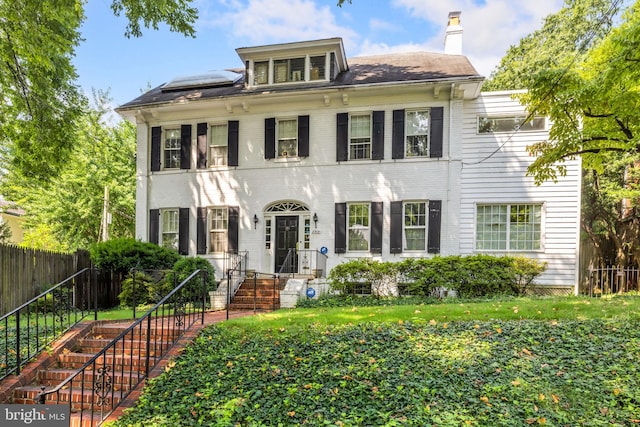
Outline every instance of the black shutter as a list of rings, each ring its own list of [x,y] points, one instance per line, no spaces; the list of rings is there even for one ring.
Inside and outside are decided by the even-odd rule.
[[[428,253],[440,253],[441,218],[441,201],[437,200],[431,200],[429,203],[429,211],[428,234]]]
[[[372,151],[371,156],[372,160],[380,160],[384,159],[384,121],[385,111],[374,111],[372,116],[373,120],[372,134]]]
[[[346,213],[346,203],[335,203],[335,253],[337,254],[346,252],[346,220],[347,222]]]
[[[405,110],[404,109],[400,110],[393,110],[392,146],[392,159],[403,159],[405,151]]]
[[[199,169],[203,169],[207,167],[208,159],[208,154],[207,156],[208,148],[208,142],[207,138],[208,124],[206,123],[197,123],[197,163],[196,167]]]
[[[206,254],[207,248],[207,208],[203,207],[197,207],[197,219],[196,223],[197,229],[197,254]]]
[[[178,245],[178,252],[182,255],[188,255],[189,247],[189,208],[179,208],[179,222]]]
[[[309,157],[309,118],[308,114],[303,116],[298,116],[298,157]]]
[[[239,206],[228,206],[228,252],[234,253],[238,253],[239,223]]]
[[[371,242],[370,253],[382,253],[383,221],[383,202],[371,202]]]
[[[161,127],[152,127],[151,132],[151,171],[159,171],[161,167],[161,143],[162,131]]]
[[[443,107],[432,107],[430,110],[430,157],[435,158],[442,157],[443,153]]]
[[[390,207],[390,253],[395,254],[402,253],[403,249],[403,201],[392,201]]]
[[[180,169],[190,169],[191,139],[192,125],[181,125],[181,140],[180,163]]]
[[[275,158],[275,118],[265,118],[265,159],[271,159]]]
[[[348,160],[348,135],[349,117],[348,113],[337,113],[336,147],[337,145],[336,159],[337,162],[346,161]]]
[[[235,120],[236,121],[228,121],[228,157],[227,161],[229,166],[239,166],[239,121]]]
[[[159,225],[160,213],[159,209],[151,209],[149,212],[149,227],[148,234],[150,243],[158,244],[159,240]]]

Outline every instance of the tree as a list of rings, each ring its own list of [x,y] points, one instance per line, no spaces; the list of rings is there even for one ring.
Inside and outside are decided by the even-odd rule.
[[[42,225],[47,225],[46,231],[63,247],[69,249],[85,248],[100,240],[104,187],[109,187],[109,211],[112,218],[109,233],[112,238],[133,237],[135,224],[135,154],[136,144],[135,127],[132,123],[124,121],[114,126],[103,123],[103,119],[108,112],[108,97],[97,92],[97,106],[83,115],[78,121],[76,146],[57,176],[44,183],[21,179],[13,174],[8,180],[14,185],[5,187],[13,197],[21,196],[19,203],[27,210],[26,230],[42,230]]]
[[[621,1],[573,0],[559,13],[547,18],[542,29],[523,39],[519,46],[511,48],[492,77],[489,89],[506,88],[509,83],[529,90],[518,97],[531,114],[548,116],[551,120],[550,139],[529,146],[528,151],[536,158],[527,171],[539,183],[565,175],[564,160],[581,156],[584,172],[582,229],[600,253],[601,259],[625,264],[638,254],[637,242],[640,235],[636,210],[640,195],[638,167],[640,163],[640,143],[638,136],[640,121],[640,56],[637,51],[640,44],[640,1],[636,0],[623,15],[620,25],[613,27],[614,18],[621,5]]]
[[[0,220],[0,244],[8,244],[10,241],[12,234],[12,232],[10,228],[8,223],[4,222],[1,217]]]
[[[76,121],[83,113],[87,103],[75,83],[77,76],[71,60],[80,41],[79,29],[84,19],[84,0],[0,0],[0,90],[0,170],[10,170],[29,179],[44,181],[56,175],[74,148]],[[166,22],[171,30],[180,32],[188,36],[194,36],[193,25],[197,16],[197,10],[189,6],[193,0],[113,0],[111,6],[116,15],[125,14],[129,21],[124,34],[128,37],[141,35],[141,25],[157,29],[160,22]]]

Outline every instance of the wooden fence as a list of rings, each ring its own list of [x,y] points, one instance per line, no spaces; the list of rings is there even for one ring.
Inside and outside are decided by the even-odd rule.
[[[26,302],[51,285],[58,283],[82,269],[91,266],[90,257],[88,251],[80,250],[74,253],[62,253],[30,249],[9,245],[0,245],[0,316]]]

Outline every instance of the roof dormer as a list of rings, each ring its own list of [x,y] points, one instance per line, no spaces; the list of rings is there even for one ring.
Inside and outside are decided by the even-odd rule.
[[[334,80],[342,72],[348,70],[348,66],[341,37],[319,40],[239,48],[235,50],[245,64],[245,87],[255,87],[273,85],[291,85],[316,82],[323,83]]]

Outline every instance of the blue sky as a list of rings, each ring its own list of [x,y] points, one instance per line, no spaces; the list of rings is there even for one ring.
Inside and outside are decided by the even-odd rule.
[[[158,31],[143,29],[143,37],[129,40],[124,35],[126,19],[112,15],[109,0],[89,0],[86,4],[86,19],[82,29],[83,41],[77,50],[74,61],[79,77],[78,83],[88,95],[92,89],[110,90],[114,106],[130,101],[148,87],[154,87],[178,76],[198,74],[208,71],[243,66],[234,49],[241,47],[333,37],[343,37],[347,57],[384,53],[422,50],[442,52],[448,12],[460,10],[463,29],[463,51],[480,73],[488,76],[510,45],[515,44],[524,36],[541,27],[543,18],[561,8],[563,0],[538,0],[534,2],[523,0],[356,0],[339,8],[336,0],[196,0],[194,4],[201,13],[196,25],[196,38],[186,38],[163,27]]]

